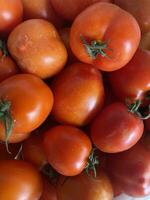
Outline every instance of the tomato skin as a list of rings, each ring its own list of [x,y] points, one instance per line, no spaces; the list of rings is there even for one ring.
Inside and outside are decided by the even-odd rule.
[[[1,0],[0,5],[0,36],[5,36],[9,34],[12,29],[22,21],[23,13],[23,8],[21,0]]]
[[[85,168],[87,164],[88,158],[90,154],[92,149],[92,145],[90,140],[86,134],[84,132],[77,128],[70,126],[65,126],[61,125],[53,128],[49,130],[45,133],[44,140],[44,146],[47,159],[50,165],[58,172],[63,175],[68,176],[74,176],[80,174]]]
[[[77,176],[73,177],[68,177],[65,181],[65,177],[61,177],[58,183],[57,191],[59,200],[83,200],[83,199],[90,200],[112,200],[113,198],[113,192],[112,187],[108,178],[105,173],[101,171],[102,172],[99,172],[96,178],[89,176],[84,172]]]
[[[140,46],[141,49],[150,51],[150,30],[149,32],[143,35],[141,39]]]
[[[126,1],[122,0],[114,0],[114,3],[121,7],[123,9],[127,11],[133,15],[135,17],[139,24],[141,29],[142,33],[146,33],[146,32],[150,31],[150,1],[148,0],[124,0]]]
[[[15,142],[14,139],[17,140],[17,136],[19,137],[23,135],[26,136],[32,131],[41,125],[45,120],[49,114],[52,108],[53,104],[53,95],[50,88],[45,84],[42,80],[35,76],[30,74],[18,74],[7,79],[0,84],[0,99],[3,99],[8,101],[12,104],[11,105],[10,111],[14,122],[14,124],[9,141],[10,142]],[[5,131],[2,122],[0,124],[0,140],[6,141],[5,140]]]
[[[22,0],[24,12],[24,18],[27,19],[36,19],[40,18],[45,19],[49,21],[57,27],[61,27],[63,24],[62,20],[58,16],[55,11],[51,4],[51,0],[31,0],[33,1],[27,0]]]
[[[52,110],[52,114],[58,122],[78,126],[82,126],[88,123],[103,106],[104,98],[104,90],[102,78],[101,73],[96,69],[93,66],[81,63],[76,63],[71,65],[66,68],[56,77],[51,85],[55,100],[54,105]]]
[[[122,152],[117,154],[109,155],[107,162],[107,170],[109,174],[113,181],[114,183],[114,180],[119,184],[122,189],[123,192],[131,196],[136,197],[142,197],[150,194],[150,178],[149,174],[150,168],[150,154],[149,150],[147,150],[143,144],[139,143],[127,151]]]
[[[34,74],[42,78],[47,78],[52,76],[58,73],[64,66],[67,60],[67,51],[58,34],[57,31],[53,25],[45,20],[41,19],[32,19],[30,20],[24,21],[24,22],[20,24],[13,30],[9,36],[8,41],[8,48],[10,53],[15,60],[22,71],[28,73]]]
[[[51,0],[51,2],[53,6],[57,13],[65,19],[71,21],[73,21],[77,15],[81,12],[86,8],[91,5],[97,2],[111,2],[111,0],[73,0],[75,1],[67,0]]]
[[[78,15],[73,24],[71,28],[70,39],[70,45],[72,50],[74,54],[80,61],[91,64],[101,70],[106,71],[114,71],[119,69],[123,67],[130,61],[137,49],[140,41],[140,30],[139,26],[134,18],[128,13],[117,6],[113,4],[107,3],[96,3],[88,8]],[[99,54],[95,57],[90,56],[81,38],[81,36],[85,38],[86,42],[91,43],[89,42],[96,41],[101,41],[107,43],[107,49],[103,49],[107,56],[102,56]]]
[[[41,177],[37,170],[31,165],[30,164],[20,160],[3,160],[5,161],[0,161],[0,199],[14,200],[18,200],[22,199],[27,200],[38,200],[40,197],[42,193],[43,186]]]
[[[99,113],[93,122],[91,126],[91,137],[94,143],[101,151],[109,153],[115,153],[127,150],[137,143],[138,141],[141,137],[144,131],[144,126],[143,121],[128,111],[127,107],[124,104],[120,103],[114,103],[110,105],[106,107],[105,107],[103,111]]]
[[[138,50],[132,60],[123,68],[117,71],[113,72],[109,74],[109,78],[111,86],[117,97],[121,100],[125,102],[126,99],[136,100],[138,99],[142,99],[146,92],[150,90],[150,64],[150,52],[138,49]]]
[[[146,129],[146,130],[150,131],[150,119],[149,119],[145,121]]]

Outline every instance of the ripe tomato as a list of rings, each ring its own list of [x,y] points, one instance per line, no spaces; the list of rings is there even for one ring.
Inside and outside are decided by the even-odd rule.
[[[51,2],[54,8],[59,15],[65,19],[71,21],[73,21],[77,15],[81,12],[86,8],[91,5],[97,2],[111,2],[111,0],[81,0],[83,1],[79,0],[73,0],[75,1],[69,0],[51,0]]]
[[[117,97],[123,101],[124,101],[127,99],[131,99],[135,100],[139,99],[143,99],[144,96],[146,92],[150,90],[150,52],[148,51],[141,50],[139,49],[136,53],[132,60],[123,68],[117,71],[113,72],[109,74],[109,79],[113,90],[117,96]]]
[[[15,142],[14,137],[17,141],[17,137],[24,135],[24,137],[28,135],[28,133],[32,131],[42,124],[49,114],[52,108],[53,102],[53,95],[50,89],[42,80],[35,76],[30,74],[18,74],[7,79],[0,84],[0,110],[2,117],[0,123],[0,140],[6,141],[11,133],[11,137],[9,139],[10,142]],[[7,128],[4,128],[5,120],[7,120]],[[6,132],[9,135],[5,136]],[[13,128],[12,126],[13,123]]]
[[[129,12],[135,17],[139,24],[142,32],[144,33],[150,31],[150,1],[148,0],[114,0],[114,3],[121,7],[123,9]]]
[[[43,192],[41,197],[40,200],[57,200],[57,195],[56,188],[52,185],[53,184],[49,182],[48,179],[47,180],[44,176],[43,178],[44,184]]]
[[[146,34],[142,36],[140,46],[143,50],[147,50],[150,51],[150,32],[146,33]]]
[[[93,122],[91,128],[91,136],[94,143],[101,151],[109,153],[115,153],[127,150],[137,143],[137,142],[141,137],[144,131],[144,126],[143,121],[133,114],[129,112],[127,108],[124,104],[120,103],[113,103],[108,106],[101,112],[97,116]]]
[[[8,39],[8,48],[12,56],[16,61],[18,65],[21,69],[24,72],[31,73],[36,75],[42,78],[47,78],[52,76],[59,72],[64,66],[66,62],[67,58],[67,53],[66,49],[61,40],[54,26],[50,23],[45,20],[39,19],[32,19],[24,22],[17,26],[11,33]]]
[[[70,177],[66,178],[62,177],[59,181],[57,191],[59,200],[86,200],[112,200],[113,198],[113,192],[112,187],[108,178],[104,172],[100,171],[99,171],[96,178],[89,176],[84,172],[79,175],[74,177]]]
[[[149,119],[145,121],[146,126],[146,130],[150,131],[150,117]]]
[[[31,0],[33,1],[27,0],[22,0],[24,12],[24,18],[27,19],[36,19],[40,18],[45,19],[49,21],[53,24],[58,27],[62,26],[63,24],[62,20],[58,16],[55,11],[51,4],[51,0]]]
[[[92,149],[92,145],[90,140],[86,134],[84,134],[84,132],[77,128],[70,126],[64,126],[60,125],[53,128],[49,130],[45,133],[44,140],[44,145],[45,151],[49,164],[58,172],[63,175],[68,176],[74,176],[81,173],[85,168],[87,164],[88,160],[88,158],[90,155]]]
[[[52,84],[52,88],[54,95],[55,100],[52,112],[53,115],[57,121],[62,123],[80,126],[82,126],[88,123],[102,107],[104,100],[104,90],[102,78],[101,73],[91,65],[80,63],[75,63],[64,69],[54,80]]]
[[[107,3],[96,3],[88,8],[80,14],[78,16],[73,23],[71,30],[70,38],[70,42],[71,48],[76,57],[81,61],[87,63],[92,64],[96,67],[104,71],[113,71],[121,68],[130,61],[138,47],[140,40],[140,29],[135,19],[128,13],[117,6],[113,4]]]
[[[150,151],[141,143],[139,143],[127,151],[122,152],[117,154],[109,155],[107,162],[107,169],[112,180],[117,182],[120,186],[123,192],[129,195],[136,197],[142,197],[147,195],[150,194],[150,177],[149,173],[150,169]]]
[[[40,197],[42,193],[43,186],[41,177],[37,170],[31,165],[30,164],[20,160],[3,160],[5,161],[0,161],[0,199],[11,200],[22,200],[20,199],[29,200],[38,200]]]
[[[23,12],[23,8],[21,0],[1,0],[0,3],[0,36],[5,36],[17,25],[22,21]]]

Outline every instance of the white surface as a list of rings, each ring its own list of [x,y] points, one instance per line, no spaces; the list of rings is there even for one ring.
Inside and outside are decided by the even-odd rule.
[[[136,198],[130,197],[126,195],[121,195],[113,199],[116,200],[150,200],[150,196],[149,196],[142,198]]]

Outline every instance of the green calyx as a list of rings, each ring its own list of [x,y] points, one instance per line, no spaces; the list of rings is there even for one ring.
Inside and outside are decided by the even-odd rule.
[[[11,137],[11,133],[13,126],[13,120],[10,112],[11,104],[9,101],[1,100],[0,103],[0,120],[2,123],[4,127],[5,131],[5,136],[6,134],[5,140],[6,148],[8,153],[12,153],[9,150],[8,146],[10,135]]]
[[[0,40],[0,48],[3,53],[4,56],[8,56],[9,55],[6,42],[4,40]]]
[[[107,49],[111,50],[108,47],[108,42],[103,42],[100,40],[94,40],[90,42],[87,42],[87,41],[84,36],[81,35],[80,38],[82,42],[85,47],[86,51],[87,51],[88,55],[94,59],[96,59],[97,56],[100,55],[103,57],[108,57],[105,51],[105,50],[109,50]]]

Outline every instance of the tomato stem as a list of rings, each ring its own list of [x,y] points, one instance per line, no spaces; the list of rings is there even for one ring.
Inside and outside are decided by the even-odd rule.
[[[8,56],[9,54],[7,47],[7,45],[5,41],[4,40],[0,40],[0,48],[3,53],[4,56]]]
[[[100,40],[94,40],[89,43],[87,41],[83,35],[81,35],[80,38],[82,42],[85,47],[86,50],[90,57],[93,57],[91,58],[96,59],[97,55],[101,55],[103,57],[108,57],[105,51],[103,50],[107,50],[109,49],[108,46],[108,42],[103,42]]]

